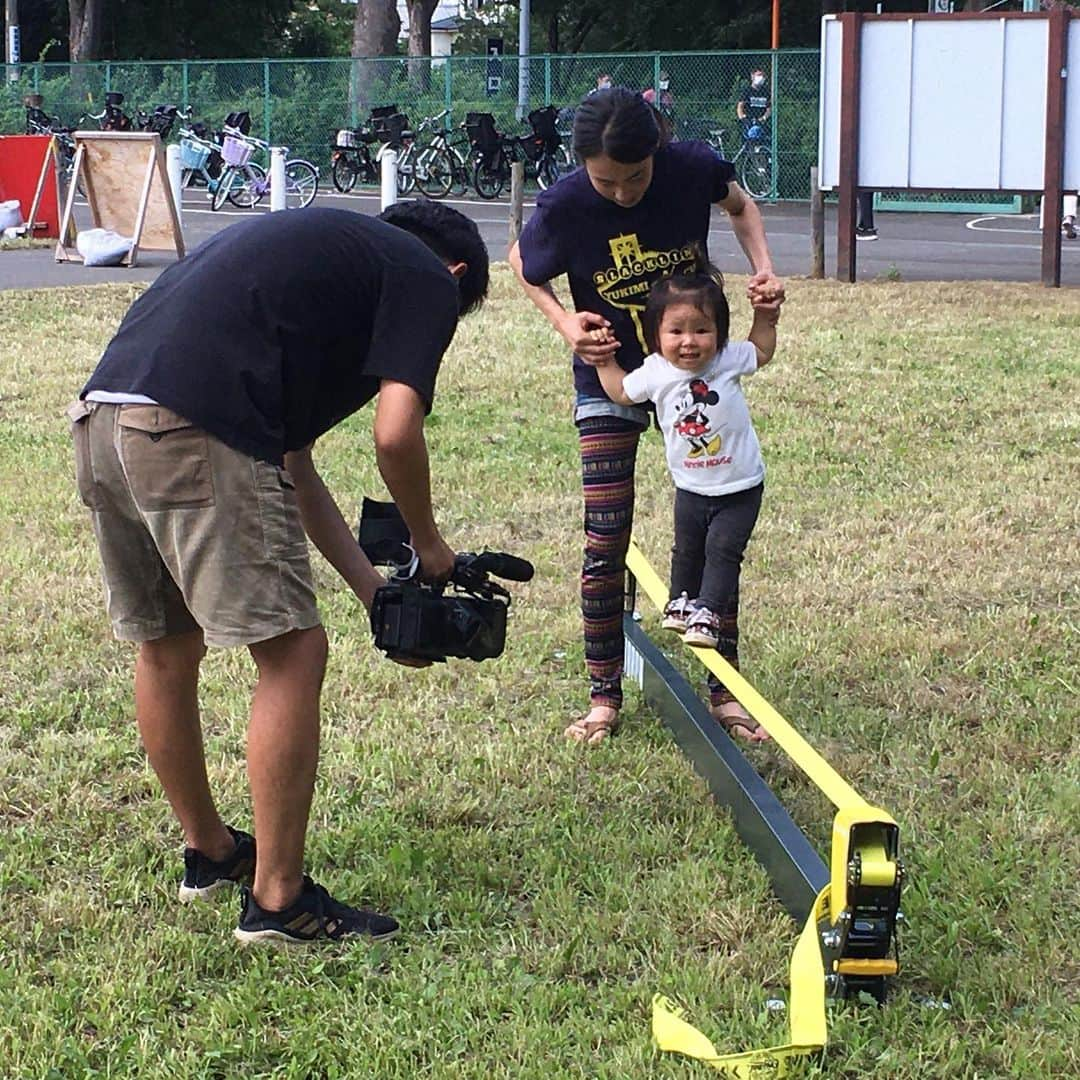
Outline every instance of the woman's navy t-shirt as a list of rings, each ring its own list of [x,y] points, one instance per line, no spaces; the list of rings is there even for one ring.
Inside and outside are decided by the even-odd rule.
[[[590,311],[607,317],[621,346],[616,359],[626,372],[639,367],[647,353],[640,320],[651,285],[660,278],[692,267],[694,244],[707,245],[711,205],[726,198],[735,168],[701,141],[672,142],[655,153],[653,179],[640,203],[626,209],[596,193],[583,167],[538,196],[537,208],[521,234],[519,248],[525,280],[538,286],[566,273],[577,311]],[[606,397],[594,368],[574,356],[574,375],[577,392],[593,397]]]
[[[459,287],[437,256],[415,236],[374,218],[341,209],[312,208],[258,216],[227,228],[161,274],[129,310],[81,395],[95,390],[146,395],[242,452],[280,465],[285,452],[304,448],[375,396],[384,377],[413,387],[430,408],[441,359],[453,336],[459,313]]]

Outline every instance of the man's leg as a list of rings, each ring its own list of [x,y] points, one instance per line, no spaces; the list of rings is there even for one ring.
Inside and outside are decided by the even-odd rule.
[[[249,646],[260,675],[253,699],[248,741],[248,766],[258,851],[253,892],[259,907],[272,911],[283,910],[297,899],[302,887],[304,843],[318,760],[321,686],[325,670],[328,646],[325,631],[321,626],[295,631]]]
[[[234,851],[235,841],[220,819],[210,792],[206,769],[197,697],[199,669],[205,650],[202,631],[196,630],[141,643],[136,663],[135,682],[136,719],[149,760],[181,825],[188,846],[217,861],[225,859]]]

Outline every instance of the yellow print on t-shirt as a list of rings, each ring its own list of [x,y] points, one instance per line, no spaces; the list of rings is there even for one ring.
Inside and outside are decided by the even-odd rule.
[[[632,233],[616,236],[609,241],[613,265],[607,269],[593,273],[593,283],[598,292],[609,304],[630,313],[641,347],[645,352],[649,351],[644,335],[641,318],[651,286],[659,279],[673,274],[691,272],[695,263],[695,246],[688,244],[662,252],[642,250],[638,236]]]

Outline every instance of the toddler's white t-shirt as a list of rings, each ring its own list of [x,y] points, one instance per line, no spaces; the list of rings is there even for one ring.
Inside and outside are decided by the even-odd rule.
[[[675,367],[655,352],[646,357],[642,366],[624,376],[624,394],[637,404],[649,400],[655,404],[659,424],[664,435],[668,463],[676,487],[703,495],[724,495],[754,487],[764,479],[765,467],[739,379],[757,371],[757,352],[751,341],[729,342],[703,369],[692,373]]]

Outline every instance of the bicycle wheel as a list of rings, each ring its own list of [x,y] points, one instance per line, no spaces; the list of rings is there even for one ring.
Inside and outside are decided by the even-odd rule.
[[[424,195],[435,199],[444,197],[449,194],[453,183],[453,175],[454,167],[449,155],[446,151],[436,149],[422,151],[417,160],[415,173],[417,186]]]
[[[740,169],[740,177],[743,189],[755,199],[765,198],[771,193],[772,181],[771,155],[765,147],[758,145],[746,147]]]
[[[407,195],[413,190],[416,182],[414,156],[411,147],[407,149],[398,147],[397,177],[397,189],[399,197]]]
[[[341,153],[335,156],[332,168],[332,180],[336,189],[343,194],[350,192],[357,182],[359,170],[348,154]]]
[[[303,159],[293,159],[285,163],[285,201],[287,209],[304,208],[314,200],[318,190],[318,171],[311,163]]]
[[[537,183],[540,190],[545,190],[557,182],[560,176],[559,166],[555,157],[550,155],[544,154],[537,163]]]
[[[449,147],[448,152],[450,156],[452,165],[452,195],[465,195],[470,185],[470,171],[466,159],[454,147]]]
[[[504,174],[504,157],[500,151],[492,161],[490,165],[486,165],[482,160],[477,162],[473,176],[473,185],[478,195],[486,199],[494,199],[502,192],[505,181]]]
[[[228,196],[230,188],[236,175],[236,170],[231,167],[226,167],[219,178],[211,199],[211,210],[218,211],[224,205]]]
[[[242,209],[250,209],[260,202],[267,188],[265,170],[260,166],[250,162],[235,172],[233,179],[227,187],[227,198],[235,206]]]

